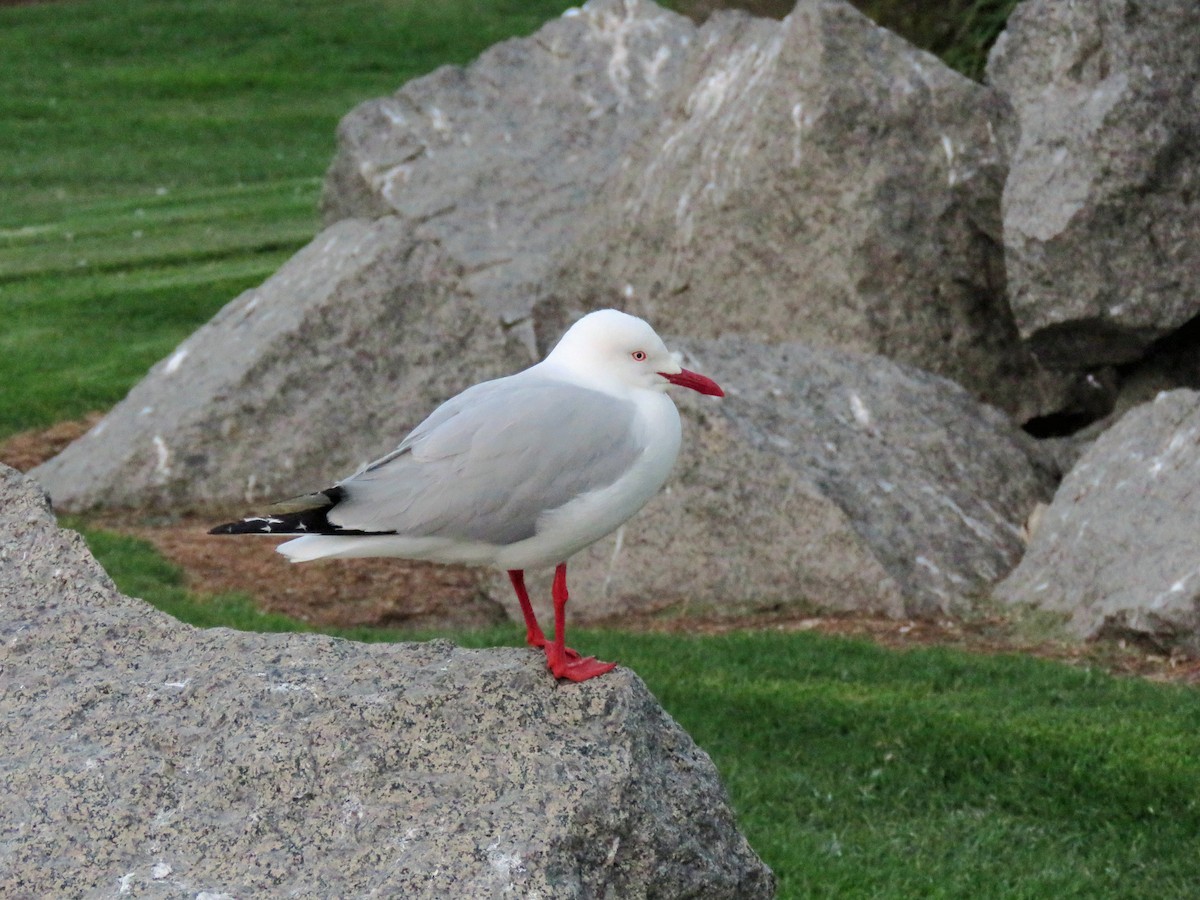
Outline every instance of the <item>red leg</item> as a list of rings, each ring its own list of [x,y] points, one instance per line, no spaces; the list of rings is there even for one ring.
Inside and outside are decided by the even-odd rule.
[[[580,658],[578,654],[565,646],[565,607],[568,600],[568,594],[566,582],[566,563],[561,563],[556,568],[552,591],[555,615],[555,638],[553,643],[545,648],[548,666],[556,677],[581,682],[605,673],[616,667],[616,663],[599,661],[593,657]]]
[[[524,581],[523,570],[508,570],[509,577],[520,604],[527,628],[526,641],[528,646],[545,649],[548,643],[534,613]],[[566,652],[569,658],[578,658],[579,654],[567,647]]]
[[[546,645],[546,640],[534,613],[524,581],[523,570],[508,570],[509,577],[520,604],[527,628],[526,642],[528,646],[541,648]]]

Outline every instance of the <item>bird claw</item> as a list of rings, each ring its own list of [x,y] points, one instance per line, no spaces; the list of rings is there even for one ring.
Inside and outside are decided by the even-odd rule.
[[[564,654],[567,658],[557,658],[552,645],[546,647],[546,656],[548,668],[556,678],[565,679],[576,682],[581,682],[606,673],[614,669],[618,663],[600,661],[593,657],[581,658],[577,652],[566,648]]]

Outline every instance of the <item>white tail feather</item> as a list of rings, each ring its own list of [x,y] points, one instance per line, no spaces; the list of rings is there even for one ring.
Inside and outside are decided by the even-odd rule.
[[[492,564],[499,548],[491,545],[473,542],[463,542],[445,538],[407,537],[393,535],[361,536],[339,535],[306,535],[279,545],[275,550],[295,563],[327,558],[397,557],[411,559],[427,559],[443,562],[474,564]]]

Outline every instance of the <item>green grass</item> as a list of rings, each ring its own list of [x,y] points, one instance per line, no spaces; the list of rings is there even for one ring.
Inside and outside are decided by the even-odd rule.
[[[354,0],[345,3],[217,0],[116,0],[97,5],[70,1],[0,9],[0,277],[0,437],[114,405],[143,373],[236,294],[261,282],[319,229],[316,207],[322,175],[334,153],[336,124],[357,102],[393,92],[401,83],[445,63],[465,63],[499,39],[531,31],[569,5],[569,0]]]
[[[333,152],[335,122],[356,102],[392,91],[405,79],[445,62],[464,62],[502,36],[529,31],[568,4],[521,0],[357,0],[348,4],[144,0],[0,7],[0,277],[0,436],[111,405],[156,361],[236,293],[261,281],[315,231],[319,179]],[[1200,880],[1200,694],[1024,658],[984,658],[940,650],[900,652],[807,634],[745,633],[712,638],[585,631],[578,645],[633,667],[720,767],[747,836],[780,877],[780,897],[1179,897],[1193,895]],[[301,622],[261,612],[247,595],[198,596],[186,590],[181,574],[143,542],[85,527],[90,545],[123,589],[190,623],[256,630],[308,630]],[[922,17],[936,6],[878,0],[877,17],[910,16],[914,36],[973,73],[1011,0],[963,0],[952,27]],[[472,646],[519,643],[519,627],[450,636]],[[364,641],[432,636],[360,629],[339,634]]]
[[[780,878],[780,897],[911,897],[1182,897],[1192,895],[1200,873],[1200,694],[1029,658],[976,656],[953,650],[892,651],[861,642],[808,634],[740,633],[716,637],[621,633],[580,629],[572,643],[634,668],[670,712],[712,756],[726,782],[745,834]],[[245,596],[199,597],[184,590],[181,575],[143,541],[83,527],[88,543],[121,588],[192,624],[276,631],[310,629],[283,616],[259,613]],[[516,626],[445,636],[467,646],[518,645],[521,631]],[[357,639],[411,640],[435,634],[359,629],[332,633]]]
[[[0,227],[68,216],[78,202],[109,197],[153,197],[156,192],[293,180],[321,174],[333,153],[335,122],[357,102],[394,91],[400,84],[441,64],[466,62],[500,38],[531,31],[570,4],[561,0],[445,0],[436,4],[412,0],[301,0],[240,3],[235,0],[110,0],[101,5],[71,2],[0,8],[0,60],[7,90],[0,92],[1,193],[8,199],[0,213]]]
[[[313,199],[317,178],[250,187],[181,191],[175,196],[79,203],[67,214],[0,231],[0,308],[6,325],[0,332],[0,437],[113,405],[157,361],[238,293],[263,281],[314,233]]]

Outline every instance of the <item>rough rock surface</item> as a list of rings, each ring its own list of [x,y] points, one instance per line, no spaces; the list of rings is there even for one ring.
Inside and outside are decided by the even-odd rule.
[[[723,400],[684,395],[677,398],[685,416],[683,448],[674,479],[622,532],[575,556],[571,568],[571,621],[604,620],[629,611],[680,610],[713,613],[805,606],[931,617],[983,595],[1017,563],[1024,548],[1019,529],[1039,501],[1048,500],[1054,484],[1032,442],[997,410],[979,404],[965,390],[943,378],[878,357],[794,344],[763,345],[740,337],[674,342],[689,349],[693,367],[712,375],[728,392]],[[548,616],[549,584],[530,580],[536,606]],[[506,585],[497,582],[492,596],[513,606]]]
[[[991,126],[1001,101],[991,90],[950,70],[936,58],[877,26],[843,0],[802,0],[782,23],[735,14],[716,15],[696,34],[677,95],[663,107],[663,121],[605,191],[590,228],[545,292],[573,312],[608,303],[618,295],[627,311],[646,315],[668,331],[702,338],[737,332],[764,341],[791,340],[881,354],[955,379],[988,401],[1025,419],[1053,406],[1062,388],[1043,374],[1020,341],[1005,298],[999,202],[1006,168]]]
[[[1200,393],[1184,389],[1162,393],[1154,401],[1133,409],[1094,442],[1062,483],[1042,518],[1023,561],[996,589],[996,596],[1008,603],[1029,605],[1070,616],[1070,628],[1084,638],[1106,635],[1140,636],[1161,647],[1175,647],[1200,654],[1200,531],[1196,526],[1196,495],[1200,477]]]
[[[1003,199],[1004,234],[1010,299],[1020,330],[1047,364],[1072,369],[1137,359],[1150,342],[1200,314],[1200,5],[1193,0],[1165,0],[1151,4],[1124,0],[1066,3],[1055,0],[1030,0],[1016,8],[989,58],[988,79],[1011,100],[1017,133]]]
[[[639,0],[601,0],[546,24],[530,38],[509,40],[492,47],[467,68],[447,66],[401,87],[394,95],[360,104],[339,125],[337,154],[328,172],[321,205],[327,224],[342,218],[396,214],[411,224],[417,239],[436,243],[461,266],[463,285],[482,307],[512,324],[527,318],[531,294],[583,228],[598,197],[646,132],[656,127],[682,73],[697,29],[688,19]]]
[[[581,685],[555,684],[537,653],[525,650],[470,651],[441,642],[417,645],[365,645],[310,635],[263,635],[192,629],[117,591],[76,534],[58,528],[37,485],[13,470],[0,466],[0,773],[0,893],[7,897],[258,896],[551,897],[770,897],[774,879],[738,833],[713,765],[627,669]]]

